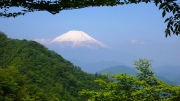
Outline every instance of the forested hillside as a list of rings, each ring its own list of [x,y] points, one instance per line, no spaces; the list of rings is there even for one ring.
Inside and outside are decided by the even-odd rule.
[[[82,71],[79,67],[75,66],[70,62],[66,60],[54,51],[51,51],[42,45],[34,41],[21,40],[8,38],[4,33],[0,32],[0,101],[88,101],[150,101],[179,101],[180,97],[180,86],[174,85],[169,85],[157,79],[157,77],[151,69],[151,60],[144,59],[140,59],[134,63],[135,68],[138,72],[136,76],[132,76],[124,74],[106,74],[106,76],[99,75],[98,73],[94,74],[90,74]],[[108,80],[108,76],[112,76],[115,81]]]
[[[95,74],[95,75],[84,72],[78,67],[73,65],[73,64],[65,59],[55,52],[48,49],[42,45],[34,41],[21,40],[8,38],[4,33],[0,32],[0,101],[6,100],[11,101],[11,100],[18,101],[84,101],[88,98],[77,95],[82,89],[97,90],[101,87],[93,81],[97,78],[100,78],[108,82],[107,77]]]

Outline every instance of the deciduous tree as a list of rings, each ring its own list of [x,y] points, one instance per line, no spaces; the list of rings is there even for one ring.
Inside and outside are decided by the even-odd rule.
[[[101,79],[98,79],[94,81],[97,82],[102,86],[102,89],[100,90],[87,90],[83,89],[80,93],[80,95],[85,96],[89,98],[88,100],[91,101],[177,101],[178,98],[179,100],[179,86],[170,86],[163,82],[158,80],[157,79],[153,72],[150,69],[151,63],[150,65],[150,60],[144,59],[140,59],[139,61],[135,61],[135,68],[140,71],[139,72],[136,77],[125,75],[127,74],[114,74],[112,75],[106,74],[107,76],[111,76],[116,80],[113,82],[108,83]]]

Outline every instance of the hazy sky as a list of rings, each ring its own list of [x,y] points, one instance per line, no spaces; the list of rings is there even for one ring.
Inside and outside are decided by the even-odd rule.
[[[37,39],[46,40],[51,40],[58,36],[67,32],[71,30],[79,30],[83,31],[89,35],[107,45],[108,45],[114,49],[128,52],[135,55],[135,56],[143,58],[147,58],[158,61],[163,62],[174,65],[180,65],[180,36],[173,35],[170,37],[166,38],[164,32],[166,27],[166,23],[164,23],[165,18],[162,18],[162,11],[157,8],[154,4],[146,4],[142,3],[137,5],[128,5],[112,7],[92,7],[80,9],[72,10],[68,10],[60,12],[59,14],[53,15],[47,12],[40,12],[28,13],[24,16],[20,16],[16,18],[0,18],[0,31],[5,33],[11,38],[24,39],[33,40]]]

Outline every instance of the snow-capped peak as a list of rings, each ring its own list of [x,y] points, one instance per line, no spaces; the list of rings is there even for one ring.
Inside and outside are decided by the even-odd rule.
[[[70,31],[62,35],[57,37],[53,40],[52,41],[52,42],[59,41],[57,42],[66,41],[75,41],[75,42],[79,41],[79,42],[92,40],[95,41],[95,39],[91,37],[82,31],[78,31],[72,30],[74,31]]]
[[[111,48],[106,45],[96,40],[84,32],[82,31],[71,30],[73,31],[68,31],[68,32],[57,37],[50,42],[55,42],[60,44],[62,45],[66,45],[67,47],[67,43],[73,47],[82,46],[87,47],[92,49],[93,48],[101,47],[104,48]]]

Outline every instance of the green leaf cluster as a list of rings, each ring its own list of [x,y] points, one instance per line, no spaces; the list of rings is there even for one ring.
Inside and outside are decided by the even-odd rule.
[[[139,72],[136,77],[132,76],[129,76],[125,74],[106,74],[106,76],[112,76],[117,81],[111,82],[109,83],[101,79],[94,80],[96,81],[94,82],[98,82],[100,86],[104,87],[100,90],[89,90],[83,89],[80,93],[81,96],[85,96],[89,97],[88,101],[178,101],[180,97],[179,93],[180,87],[178,86],[171,86],[161,81],[157,80],[157,78],[154,74],[150,69],[151,65],[150,60],[144,59],[140,59],[134,63],[135,67]]]

